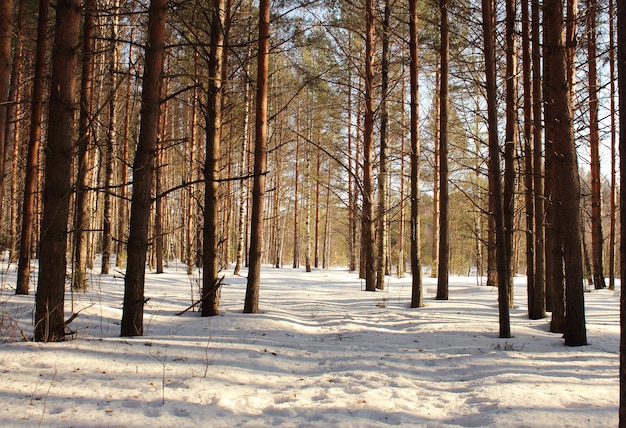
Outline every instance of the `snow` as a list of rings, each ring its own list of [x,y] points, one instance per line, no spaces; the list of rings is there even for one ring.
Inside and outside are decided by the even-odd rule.
[[[87,293],[73,295],[73,312],[82,311],[70,325],[75,334],[67,342],[42,344],[23,340],[33,333],[34,296],[14,296],[15,266],[2,269],[0,302],[0,427],[146,427],[210,426],[215,427],[374,427],[390,425],[413,427],[520,427],[604,427],[617,425],[619,377],[619,292],[604,290],[585,293],[589,347],[565,347],[561,336],[547,332],[549,319],[527,320],[524,278],[516,279],[516,308],[511,311],[512,339],[498,339],[497,290],[476,284],[476,278],[450,277],[450,301],[435,301],[436,279],[424,278],[425,308],[409,309],[410,278],[388,278],[386,291],[365,292],[358,276],[345,270],[262,269],[259,314],[242,314],[246,278],[226,273],[218,317],[202,318],[192,310],[177,316],[198,296],[199,272],[187,277],[183,264],[172,264],[163,274],[147,273],[143,338],[119,338],[124,274],[92,275]],[[66,318],[71,315],[72,295],[66,296]]]

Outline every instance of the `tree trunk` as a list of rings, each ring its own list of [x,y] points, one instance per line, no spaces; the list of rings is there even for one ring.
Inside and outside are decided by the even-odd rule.
[[[293,234],[293,264],[292,266],[294,269],[299,268],[299,261],[300,257],[299,252],[300,245],[299,240],[299,196],[299,177],[300,169],[299,171],[300,160],[299,156],[300,148],[300,99],[298,99],[296,133],[295,165],[294,190],[294,211]]]
[[[433,130],[433,203],[432,232],[432,243],[431,252],[432,256],[431,271],[431,278],[435,278],[438,274],[439,262],[440,234],[440,200],[441,196],[440,185],[440,161],[441,157],[440,140],[440,116],[441,112],[440,107],[440,94],[441,82],[440,69],[435,69],[435,93],[433,101],[433,119],[434,123]]]
[[[440,94],[440,212],[440,235],[438,275],[436,300],[448,300],[448,283],[450,248],[449,219],[449,193],[448,176],[449,172],[448,159],[448,110],[449,106],[448,99],[449,61],[449,31],[448,12],[449,0],[440,0],[441,26],[441,42],[440,51],[441,71]]]
[[[0,3],[0,213],[5,212],[3,211],[4,191],[5,165],[5,142],[7,122],[7,112],[9,107],[8,100],[9,86],[11,78],[12,59],[11,52],[12,36],[13,14],[13,0],[5,0]],[[5,230],[4,221],[0,226],[0,232]]]
[[[610,90],[610,103],[611,141],[610,145],[611,151],[611,167],[610,190],[610,221],[609,244],[609,290],[615,290],[615,272],[616,218],[616,158],[617,154],[616,149],[616,110],[615,95],[616,91],[615,86],[615,34],[614,18],[615,20],[614,0],[609,0],[609,58],[610,82],[609,86]]]
[[[155,150],[157,143],[163,67],[167,0],[151,0],[149,9],[148,30],[148,39],[145,50],[145,64],[143,80],[141,121],[139,138],[133,165],[133,193],[131,205],[130,234],[127,249],[128,260],[125,281],[125,288],[121,329],[121,336],[143,336],[144,285],[148,242],[148,227],[152,194]]]
[[[49,122],[55,125],[48,127],[45,168],[45,184],[43,194],[43,204],[42,234],[40,242],[40,264],[36,302],[35,325],[35,341],[63,341],[65,336],[64,302],[66,267],[67,228],[71,190],[70,181],[72,152],[74,136],[75,87],[79,37],[81,10],[81,0],[68,0],[57,2],[54,47],[52,59],[51,87],[49,105]]]
[[[532,108],[533,144],[533,169],[534,175],[533,179],[534,201],[534,225],[535,267],[534,271],[535,301],[533,305],[533,314],[545,316],[546,309],[545,248],[545,212],[542,155],[542,108],[541,49],[539,37],[540,29],[540,6],[538,0],[531,0],[531,26],[532,80],[532,96],[533,104]]]
[[[495,226],[496,255],[498,271],[499,338],[511,338],[510,325],[508,283],[508,264],[504,220],[503,216],[504,210],[501,189],[500,160],[500,149],[498,144],[496,79],[495,60],[494,13],[492,0],[482,0],[483,31],[486,74],[486,89],[487,93],[489,145],[489,188],[493,190],[494,211],[491,212]]]
[[[506,119],[504,161],[504,179],[503,208],[508,271],[507,276],[507,291],[509,295],[509,306],[513,308],[513,282],[514,266],[513,249],[515,206],[515,154],[518,137],[517,84],[517,52],[515,36],[516,6],[516,0],[506,0],[506,33],[505,37],[506,65],[505,79],[506,83]]]
[[[107,53],[108,67],[107,85],[109,90],[108,95],[108,124],[105,149],[105,165],[104,190],[103,224],[102,243],[102,259],[101,274],[108,274],[110,267],[110,259],[113,246],[112,236],[113,206],[113,196],[112,192],[114,163],[114,148],[117,143],[117,119],[116,115],[117,81],[117,64],[119,57],[117,44],[118,32],[118,19],[119,0],[115,0],[112,5],[112,13],[109,32],[109,49]]]
[[[373,69],[374,41],[374,31],[373,0],[366,0],[366,33],[364,87],[365,101],[363,144],[363,205],[362,222],[363,226],[362,235],[363,250],[365,258],[365,291],[376,291],[376,270],[374,253],[375,227],[373,215],[373,130],[374,120],[373,97],[374,82]]]
[[[16,290],[16,294],[29,294],[30,266],[34,229],[38,175],[38,162],[41,140],[41,127],[43,108],[43,99],[45,66],[47,38],[48,16],[48,0],[40,0],[39,4],[35,66],[32,94],[31,116],[24,188],[24,199],[22,211],[23,213]]]
[[[93,90],[95,69],[94,57],[95,45],[95,16],[97,4],[96,0],[89,0],[85,5],[85,14],[83,28],[81,88],[80,97],[80,110],[77,149],[78,153],[77,166],[77,179],[75,201],[74,234],[74,247],[73,280],[72,285],[75,290],[86,290],[87,286],[86,272],[88,252],[87,245],[91,219],[88,212],[89,200],[87,189],[91,180],[91,172],[90,157],[88,153],[89,145],[92,141],[92,125],[91,127],[94,98]]]
[[[553,98],[548,100],[554,122],[554,169],[553,174],[554,216],[559,234],[557,239],[563,246],[565,270],[566,305],[565,328],[565,344],[569,346],[578,346],[587,344],[584,311],[584,304],[580,220],[580,190],[576,152],[573,129],[571,94],[567,79],[567,59],[565,41],[563,37],[563,5],[561,0],[545,0],[544,5],[544,43],[547,49],[546,61],[550,62],[550,79],[547,83],[552,89]]]
[[[221,149],[220,144],[222,124],[222,97],[223,93],[222,78],[224,29],[225,19],[224,0],[213,0],[211,15],[211,39],[209,57],[209,75],[206,126],[205,190],[203,262],[203,279],[202,316],[211,316],[218,315],[220,281],[219,280],[219,255],[218,251],[219,241],[219,177]]]
[[[10,253],[9,262],[13,263],[17,261],[18,233],[18,213],[20,210],[18,199],[17,184],[18,180],[18,165],[21,140],[21,133],[18,119],[21,115],[23,60],[23,55],[25,16],[25,0],[19,0],[18,6],[15,47],[13,52],[10,85],[6,118],[5,144],[7,148],[11,147],[11,165],[10,198],[11,202],[10,219],[10,240],[9,247]]]
[[[411,174],[410,183],[411,189],[410,193],[411,199],[411,217],[410,221],[411,227],[410,245],[412,278],[412,287],[411,308],[423,307],[422,283],[420,247],[420,216],[419,212],[420,194],[420,147],[419,124],[419,101],[418,80],[419,58],[418,31],[418,9],[417,0],[409,0],[409,27],[410,37],[409,41],[410,67],[410,139],[411,150],[410,165]]]
[[[622,1],[617,1],[617,60],[619,103],[619,113],[623,118],[626,113],[626,3]],[[620,428],[626,427],[626,293],[621,293],[620,298],[620,363],[619,424]],[[626,121],[619,120],[619,149],[620,183],[626,183]],[[620,236],[622,237],[619,250],[620,256],[620,278],[626,278],[626,241],[622,238],[626,236],[626,210],[620,209]],[[621,208],[626,206],[626,192],[621,191],[619,198]]]
[[[255,135],[256,135],[254,158],[254,175],[252,197],[252,206],[249,263],[249,272],[244,307],[244,313],[257,313],[259,304],[261,257],[263,230],[263,223],[265,184],[265,179],[267,160],[267,111],[268,71],[270,24],[270,0],[260,0],[259,7],[259,32],[257,62],[257,87]]]
[[[600,155],[599,146],[598,97],[597,53],[596,42],[597,0],[588,0],[587,11],[587,37],[588,59],[589,117],[590,117],[589,134],[591,154],[590,158],[591,166],[591,229],[592,251],[592,275],[595,289],[606,288],[603,267],[603,240],[602,221]]]
[[[386,263],[388,251],[387,245],[388,235],[387,217],[388,179],[388,125],[389,117],[387,103],[387,99],[389,90],[390,20],[391,7],[388,0],[384,0],[382,43],[381,84],[380,121],[380,167],[378,177],[378,227],[377,240],[378,240],[376,288],[384,291],[385,285]]]

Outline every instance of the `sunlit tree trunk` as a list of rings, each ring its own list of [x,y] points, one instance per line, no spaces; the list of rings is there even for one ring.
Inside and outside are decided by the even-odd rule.
[[[257,313],[259,304],[261,257],[263,230],[264,198],[265,190],[265,176],[267,161],[267,104],[269,43],[270,31],[270,0],[259,0],[259,32],[257,62],[257,87],[256,114],[254,164],[254,173],[252,197],[252,208],[249,259],[249,270],[244,307],[244,313]]]
[[[148,21],[148,38],[146,46],[142,94],[142,106],[140,132],[133,167],[133,193],[131,206],[130,233],[127,249],[127,263],[121,332],[121,336],[143,336],[144,285],[148,242],[148,227],[152,194],[155,150],[157,143],[164,54],[166,14],[167,0],[151,0]]]
[[[68,222],[71,188],[70,184],[71,164],[74,136],[75,87],[78,58],[78,51],[81,11],[81,0],[67,0],[57,2],[54,44],[55,48],[52,58],[51,86],[49,104],[49,122],[55,125],[48,127],[45,164],[45,182],[43,194],[43,206],[42,233],[40,241],[39,274],[35,305],[35,341],[63,341],[65,334],[64,303]]]
[[[431,277],[434,278],[438,276],[440,239],[440,200],[441,196],[440,187],[440,161],[441,157],[440,142],[440,90],[441,84],[440,69],[435,69],[435,93],[433,101],[433,119],[434,123],[433,130],[433,205],[432,232],[432,243],[431,252],[432,256],[431,271]]]
[[[419,100],[418,81],[419,59],[418,30],[418,11],[417,0],[409,0],[409,27],[410,37],[409,42],[410,68],[409,72],[410,76],[410,144],[411,148],[410,163],[411,176],[410,180],[411,216],[410,222],[411,226],[410,244],[412,280],[411,308],[417,308],[423,306],[420,243],[420,215],[419,211],[420,197],[420,147],[419,124]]]
[[[47,42],[48,0],[40,0],[39,5],[37,31],[37,39],[34,76],[32,93],[31,116],[24,188],[24,195],[22,224],[16,288],[16,294],[28,294],[29,290],[31,253],[32,252],[36,203],[36,196],[38,177],[38,162],[42,133],[41,126],[43,110],[43,100],[46,48]]]

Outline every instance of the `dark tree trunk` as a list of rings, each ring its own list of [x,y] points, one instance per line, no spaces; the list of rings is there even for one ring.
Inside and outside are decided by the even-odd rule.
[[[515,164],[515,155],[518,139],[517,82],[517,53],[515,32],[516,16],[516,0],[506,0],[506,40],[505,44],[506,56],[506,72],[505,76],[506,86],[506,118],[504,160],[504,186],[503,201],[507,264],[508,268],[507,279],[507,292],[509,296],[509,306],[513,308],[513,282],[514,266],[513,249],[515,206],[515,179],[516,175]]]
[[[550,62],[550,79],[546,84],[550,85],[553,97],[549,100],[554,130],[553,150],[555,154],[553,172],[554,219],[557,224],[558,240],[562,246],[564,255],[566,299],[565,334],[565,344],[569,346],[578,346],[587,344],[584,311],[583,280],[580,217],[580,188],[573,128],[571,93],[567,78],[567,59],[565,41],[563,37],[563,4],[561,0],[545,0],[544,5],[544,41],[547,51],[546,61]]]
[[[166,14],[167,0],[151,0],[149,9],[148,30],[148,40],[146,46],[142,96],[142,108],[139,138],[133,166],[133,193],[131,205],[130,234],[127,249],[128,260],[125,281],[124,303],[121,330],[121,336],[143,336],[144,285],[148,242],[148,227],[152,194],[155,153],[157,141],[164,55]]]
[[[609,91],[611,95],[610,100],[611,141],[610,145],[611,149],[611,167],[610,190],[610,221],[609,244],[609,290],[615,290],[615,250],[616,228],[616,212],[617,208],[616,203],[616,138],[616,106],[614,93],[616,93],[615,85],[616,81],[615,70],[615,26],[614,22],[615,18],[614,4],[614,0],[609,0],[609,56],[610,78]]]
[[[17,277],[16,294],[29,294],[29,288],[31,254],[32,252],[35,216],[36,196],[38,177],[38,162],[41,140],[41,126],[43,110],[43,99],[45,66],[48,22],[48,0],[40,0],[39,4],[35,69],[32,94],[31,117],[24,189],[23,215]]]
[[[539,21],[540,7],[538,0],[531,0],[531,26],[532,76],[532,96],[533,104],[532,108],[533,144],[533,168],[534,176],[533,180],[534,200],[534,245],[535,249],[534,292],[533,315],[545,317],[546,313],[545,248],[545,221],[544,217],[545,213],[542,155],[542,98],[541,64],[540,25]]]
[[[389,88],[390,25],[390,20],[391,8],[389,0],[384,0],[383,23],[381,73],[381,100],[379,109],[380,111],[380,165],[378,177],[378,221],[377,244],[377,271],[376,288],[382,290],[385,288],[386,263],[388,251],[387,245],[388,235],[387,215],[388,197],[388,129],[389,115],[387,103]]]
[[[363,205],[362,222],[363,226],[362,235],[363,250],[365,258],[365,291],[376,291],[376,270],[374,253],[375,227],[373,215],[373,199],[374,195],[373,188],[373,128],[374,122],[373,95],[374,84],[373,79],[374,31],[373,0],[366,0],[366,35],[365,58],[365,79],[364,83],[365,103],[363,145]]]
[[[218,223],[219,209],[219,176],[221,148],[220,144],[222,124],[222,97],[223,93],[222,78],[224,30],[225,19],[224,0],[213,0],[211,15],[211,40],[209,56],[209,73],[206,127],[205,187],[204,233],[203,248],[203,279],[202,316],[213,316],[219,314],[219,255],[218,251],[219,243],[219,227]]]
[[[259,7],[259,35],[257,61],[257,87],[255,135],[256,135],[254,158],[254,174],[252,198],[251,230],[249,256],[249,272],[244,307],[244,313],[257,313],[259,304],[261,258],[262,254],[263,224],[265,184],[265,177],[267,161],[267,109],[269,42],[270,32],[270,0],[260,0]]]
[[[410,57],[410,143],[411,149],[410,164],[411,176],[410,180],[411,214],[410,225],[411,223],[410,249],[412,276],[412,287],[411,308],[423,307],[422,282],[420,248],[420,217],[419,213],[420,195],[420,148],[419,125],[419,109],[418,74],[419,61],[418,30],[418,11],[417,0],[409,0],[409,23],[410,39],[409,43]]]
[[[626,2],[617,1],[617,59],[619,98],[619,110],[621,118],[626,115]],[[620,365],[619,424],[620,428],[626,427],[626,293],[621,293],[620,302]],[[626,121],[619,120],[620,183],[626,183]],[[620,255],[620,272],[621,278],[626,278],[626,240],[621,239],[619,251]],[[622,209],[620,213],[620,237],[626,236],[626,210]],[[626,206],[626,192],[621,191],[619,198],[621,208]]]
[[[71,162],[74,137],[75,87],[79,37],[81,10],[81,0],[67,0],[57,2],[54,47],[52,59],[51,87],[49,105],[49,122],[55,125],[48,127],[45,168],[45,183],[43,193],[43,206],[42,233],[40,243],[39,276],[36,298],[35,341],[63,341],[65,336],[64,302],[66,267],[67,231],[71,190],[70,184]]]
[[[489,137],[488,145],[489,157],[489,189],[493,190],[494,211],[490,212],[495,224],[495,232],[496,254],[498,273],[499,334],[500,338],[511,338],[510,325],[508,283],[508,265],[504,220],[503,216],[504,210],[501,190],[500,159],[500,149],[498,141],[497,114],[496,72],[495,67],[494,13],[492,0],[482,0],[483,31],[486,74],[486,83],[488,114],[487,118]]]
[[[440,207],[440,235],[438,275],[436,300],[448,300],[449,255],[450,251],[449,216],[449,189],[448,176],[449,172],[448,159],[448,113],[449,51],[449,29],[448,14],[449,0],[440,0],[441,28],[441,41],[440,52],[441,70],[440,93]]]
[[[589,117],[590,117],[589,134],[591,154],[590,158],[591,166],[591,225],[592,255],[591,259],[593,281],[595,289],[606,288],[603,267],[603,243],[601,193],[600,150],[598,112],[598,84],[597,65],[596,28],[597,0],[589,0],[587,7],[587,37],[588,59]]]

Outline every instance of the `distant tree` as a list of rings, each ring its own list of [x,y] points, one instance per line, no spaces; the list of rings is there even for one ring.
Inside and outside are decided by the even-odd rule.
[[[249,270],[244,307],[244,313],[258,313],[260,285],[261,254],[262,250],[265,180],[267,160],[267,116],[268,68],[270,25],[270,0],[260,0],[259,7],[259,32],[257,62],[257,84],[255,140],[254,161],[254,174],[252,196],[252,207],[249,258]]]
[[[142,94],[142,105],[140,131],[133,167],[133,193],[131,206],[130,233],[127,249],[127,263],[121,332],[121,336],[143,336],[144,285],[148,242],[148,227],[152,197],[153,177],[159,118],[159,111],[161,96],[164,50],[167,0],[151,0],[149,8],[148,27],[148,37],[145,49],[145,61]]]
[[[45,165],[45,182],[43,194],[43,214],[40,244],[39,274],[36,298],[35,323],[35,341],[63,341],[65,336],[64,303],[66,269],[67,229],[71,191],[70,179],[72,163],[67,160],[72,158],[74,135],[75,87],[78,51],[81,11],[81,0],[65,0],[57,3],[50,93],[49,106],[49,122],[55,126],[48,126]]]

